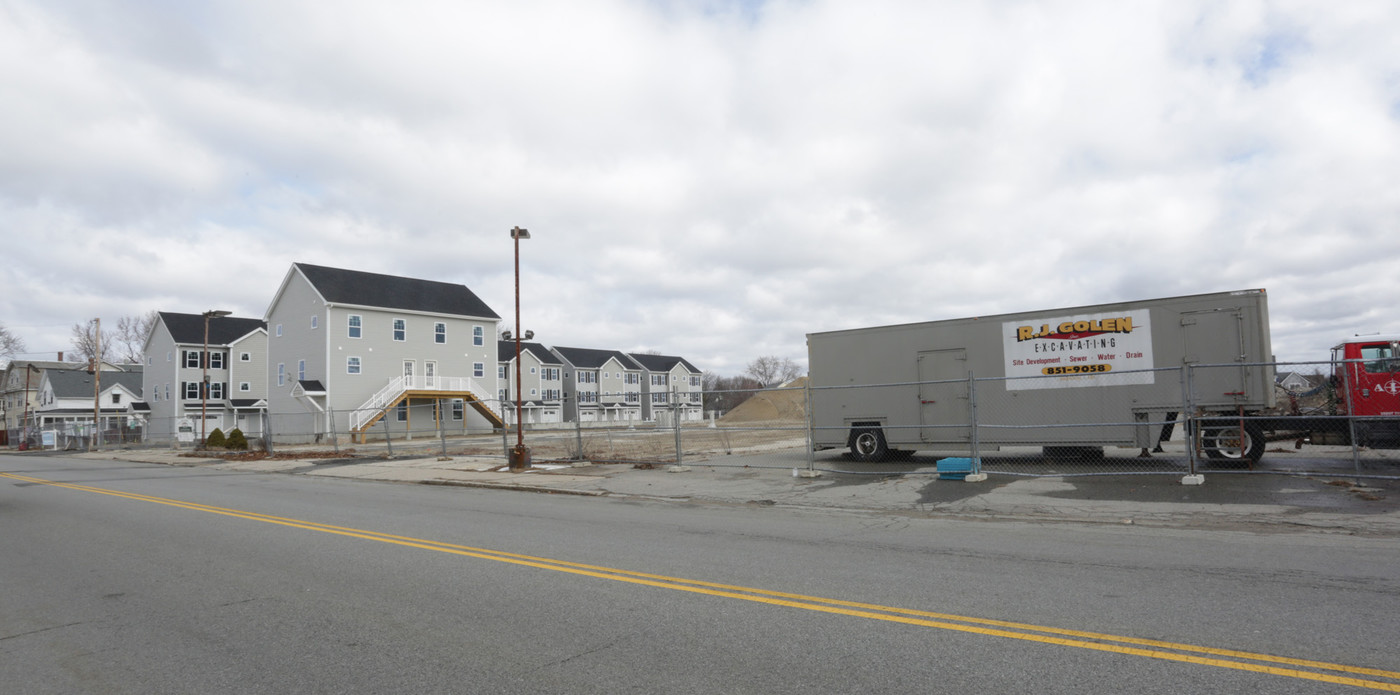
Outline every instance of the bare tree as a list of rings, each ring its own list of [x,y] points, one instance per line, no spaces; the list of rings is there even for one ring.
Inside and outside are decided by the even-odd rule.
[[[791,358],[782,358],[775,356],[761,356],[750,362],[746,367],[745,374],[755,379],[766,386],[778,384],[797,378],[802,372],[800,367]]]
[[[0,322],[0,358],[9,359],[13,359],[16,355],[23,354],[27,349],[23,339],[13,333]]]
[[[71,343],[75,351],[68,356],[68,361],[92,363],[95,355],[102,361],[106,361],[110,353],[112,342],[112,336],[110,331],[102,330],[100,344],[101,355],[97,354],[99,343],[97,332],[98,319],[92,319],[85,323],[72,325]]]
[[[118,358],[127,363],[134,364],[144,362],[142,352],[147,336],[154,327],[159,315],[158,311],[152,310],[143,315],[118,317],[114,341],[114,348],[118,350]]]

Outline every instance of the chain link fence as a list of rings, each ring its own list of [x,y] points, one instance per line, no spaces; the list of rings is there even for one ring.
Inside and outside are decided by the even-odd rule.
[[[498,458],[505,467],[509,449],[523,438],[536,464],[588,461],[602,464],[723,466],[874,475],[935,475],[943,458],[969,459],[988,475],[1033,476],[1134,475],[1178,476],[1212,472],[1338,475],[1400,479],[1400,415],[1370,412],[1400,393],[1400,371],[1394,364],[1356,366],[1355,374],[1374,377],[1363,383],[1328,362],[1208,365],[1091,375],[1091,387],[1064,387],[1063,377],[976,377],[893,383],[811,387],[805,378],[785,387],[702,392],[703,416],[689,393],[653,406],[645,419],[634,412],[586,421],[564,421],[567,401],[527,410],[523,436],[512,424],[514,404],[495,401],[481,404],[426,398],[373,411],[219,412],[200,417],[118,419],[98,434],[98,446],[195,448],[217,427],[224,436],[238,428],[254,450],[341,456],[468,456]],[[30,428],[30,448],[88,449],[94,434],[85,422]],[[1248,381],[1256,373],[1276,373],[1275,382],[1262,386]],[[11,447],[25,438],[23,430],[10,432]],[[1261,387],[1271,390],[1259,408]]]

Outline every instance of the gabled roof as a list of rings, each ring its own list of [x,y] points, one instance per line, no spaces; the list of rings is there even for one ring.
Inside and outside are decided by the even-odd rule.
[[[541,364],[562,364],[557,356],[540,343],[522,341],[519,346],[522,352],[528,351],[536,357]],[[498,362],[510,362],[516,358],[516,343],[512,340],[498,340]]]
[[[91,398],[93,394],[93,374],[86,370],[48,370],[46,376],[56,398]],[[114,386],[119,385],[137,397],[142,394],[142,371],[101,371],[100,389],[104,393]]]
[[[669,372],[678,364],[684,366],[690,373],[700,374],[701,370],[695,367],[682,357],[650,354],[628,353],[630,357],[647,370],[654,372]]]
[[[8,363],[6,369],[22,370],[28,365],[33,367],[37,370],[52,369],[75,369],[86,366],[86,363],[80,362],[31,360],[15,359]]]
[[[209,318],[209,345],[228,345],[259,329],[266,330],[266,322],[259,319],[230,317]],[[159,320],[163,322],[176,344],[204,344],[204,315],[169,312],[159,312]]]
[[[576,368],[594,369],[602,367],[609,359],[615,358],[626,369],[637,369],[635,363],[630,360],[626,354],[616,350],[606,350],[582,348],[556,347],[552,349],[561,357]]]
[[[426,313],[494,319],[501,318],[465,285],[318,266],[304,263],[294,263],[293,268],[301,273],[326,302],[333,304],[411,311]]]

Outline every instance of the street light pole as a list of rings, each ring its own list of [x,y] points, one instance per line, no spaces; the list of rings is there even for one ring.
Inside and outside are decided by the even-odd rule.
[[[516,374],[516,396],[515,421],[517,432],[517,444],[511,451],[509,459],[509,469],[515,473],[530,468],[530,453],[523,440],[522,381],[521,343],[522,337],[520,311],[520,239],[531,239],[529,231],[516,226],[511,231],[511,236],[514,241],[515,275],[515,307],[516,329],[514,334],[516,346],[515,370]]]
[[[209,362],[209,329],[210,319],[227,316],[233,312],[221,310],[210,310],[203,313],[204,323],[204,338],[203,351],[201,355],[202,376],[201,393],[201,448],[205,447],[207,440],[206,428],[207,424],[207,405],[209,386],[208,366]]]

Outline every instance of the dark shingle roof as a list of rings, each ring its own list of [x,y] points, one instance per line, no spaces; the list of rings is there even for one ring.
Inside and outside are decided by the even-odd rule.
[[[91,397],[93,393],[93,374],[86,370],[48,370],[47,376],[56,398],[76,398]],[[134,371],[102,371],[99,387],[104,391],[117,384],[139,397],[142,392],[142,370]]]
[[[654,372],[668,372],[678,364],[682,365],[689,371],[693,373],[702,373],[682,357],[661,355],[628,353],[630,357],[647,370]]]
[[[259,319],[231,317],[209,318],[209,344],[214,345],[227,345],[260,328],[265,329],[267,323]],[[189,314],[169,312],[159,312],[160,318],[171,334],[175,342],[181,344],[204,344],[204,316],[197,314]]]
[[[555,355],[542,344],[535,342],[522,341],[520,345],[522,351],[530,351],[543,364],[562,364]],[[515,359],[516,353],[516,344],[514,340],[499,340],[498,345],[498,362],[508,362]]]
[[[332,268],[301,263],[293,263],[326,301],[330,303],[494,319],[501,318],[496,313],[464,285]]]
[[[559,347],[555,346],[554,351],[575,367],[590,369],[599,368],[611,358],[616,358],[626,368],[636,368],[625,354],[616,350],[606,350],[582,348]]]

